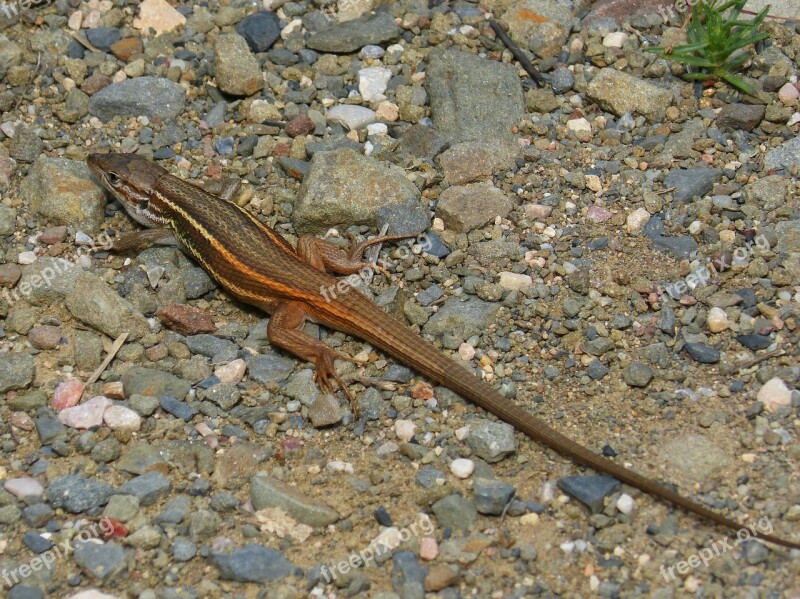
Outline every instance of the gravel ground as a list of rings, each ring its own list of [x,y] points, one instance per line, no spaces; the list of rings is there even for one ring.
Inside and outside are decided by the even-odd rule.
[[[344,397],[319,394],[309,366],[268,347],[265,315],[232,300],[178,250],[160,246],[127,257],[107,252],[111,239],[138,227],[92,178],[84,162],[88,152],[137,152],[217,193],[238,180],[237,202],[293,241],[301,234],[327,235],[336,243],[382,229],[417,237],[382,249],[389,270],[355,286],[506,394],[576,440],[756,529],[796,540],[800,516],[798,327],[800,316],[800,106],[798,25],[769,20],[770,36],[743,73],[756,90],[747,97],[723,85],[685,83],[680,68],[645,51],[646,46],[681,43],[681,17],[660,0],[434,2],[345,0],[186,3],[60,0],[49,6],[0,20],[0,316],[0,583],[9,598],[378,597],[800,597],[799,555],[737,537],[655,499],[577,466],[354,339],[309,325],[307,330],[359,362],[339,365],[358,403],[357,417]],[[488,24],[494,15],[533,59],[548,84],[538,89]]]

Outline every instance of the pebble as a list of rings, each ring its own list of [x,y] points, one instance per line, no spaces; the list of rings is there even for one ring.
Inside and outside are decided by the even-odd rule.
[[[58,414],[58,420],[65,425],[71,428],[80,429],[88,429],[101,426],[104,420],[104,413],[114,404],[111,400],[103,396],[96,396],[79,405],[62,409]]]
[[[634,506],[634,499],[629,495],[623,492],[618,499],[616,505],[618,510],[622,513],[628,515],[632,513]]]
[[[369,102],[381,101],[386,99],[385,93],[392,74],[389,69],[381,67],[368,67],[358,71],[358,79],[359,91],[364,101]]]
[[[326,116],[328,123],[338,123],[350,130],[357,130],[365,128],[368,125],[376,122],[377,118],[376,112],[368,108],[355,105],[336,105],[327,110]]]
[[[471,476],[475,469],[475,464],[472,460],[463,458],[457,458],[450,463],[450,470],[455,477],[462,479],[466,479]]]
[[[757,400],[761,402],[769,413],[774,413],[780,409],[791,405],[792,391],[781,378],[775,377],[765,383],[759,390],[757,394]]]
[[[8,479],[4,483],[3,488],[10,493],[19,499],[27,497],[41,497],[44,492],[44,488],[36,479],[28,477],[21,477]]]
[[[696,361],[703,364],[713,364],[719,362],[721,357],[720,351],[703,343],[686,343],[685,348],[688,354]]]
[[[397,420],[394,424],[395,433],[400,441],[409,442],[414,436],[416,425],[412,421],[406,420]]]
[[[611,477],[602,475],[592,475],[590,476],[571,476],[560,478],[557,483],[559,489],[583,503],[594,513],[599,513],[604,509],[605,503],[605,498],[614,493],[619,489],[621,485],[619,481]]]
[[[477,456],[489,463],[495,463],[516,452],[517,444],[513,427],[506,423],[487,420],[480,420],[477,424],[470,426],[469,433],[465,440],[467,444]]]
[[[53,392],[53,400],[51,405],[57,410],[62,410],[77,405],[80,400],[86,386],[79,379],[73,378],[65,381],[57,386]]]
[[[724,309],[717,307],[712,307],[709,311],[706,320],[706,325],[709,331],[713,333],[719,333],[728,329],[730,325],[727,314]]]
[[[123,406],[109,406],[103,414],[103,420],[108,427],[112,430],[131,431],[138,431],[142,423],[142,419],[137,412]]]

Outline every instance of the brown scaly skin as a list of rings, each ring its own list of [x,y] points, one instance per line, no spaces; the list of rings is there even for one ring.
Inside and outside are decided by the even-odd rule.
[[[245,210],[167,172],[163,168],[139,156],[120,154],[91,154],[87,161],[95,176],[117,196],[134,219],[148,227],[162,228],[145,232],[147,243],[173,238],[232,295],[271,314],[268,329],[270,343],[315,364],[317,383],[329,392],[332,378],[340,382],[334,368],[334,359],[345,358],[320,341],[301,332],[306,318],[367,341],[433,380],[468,399],[524,433],[580,463],[737,532],[742,525],[613,462],[570,440],[502,395],[357,292],[326,296],[320,291],[334,288],[338,281],[325,270],[343,275],[355,273],[365,266],[359,256],[367,245],[388,239],[378,238],[354,248],[347,254],[325,241],[309,236],[301,237],[296,248]],[[767,534],[757,534],[762,539],[786,547],[800,549],[800,544]],[[141,247],[141,240],[128,235],[117,244],[119,250]]]

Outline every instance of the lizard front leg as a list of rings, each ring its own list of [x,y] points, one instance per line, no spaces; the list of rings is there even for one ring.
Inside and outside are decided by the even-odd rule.
[[[311,362],[315,365],[315,379],[320,389],[327,393],[332,393],[331,379],[335,380],[347,397],[355,414],[356,405],[345,384],[336,372],[334,365],[336,359],[355,361],[351,358],[342,355],[321,341],[310,336],[303,332],[302,328],[308,315],[308,307],[303,302],[295,301],[289,301],[279,305],[273,310],[268,324],[267,333],[269,342],[304,360]]]
[[[180,243],[175,236],[171,228],[158,228],[141,230],[125,233],[113,240],[110,250],[117,253],[138,252],[142,251],[154,245],[175,246],[180,247]]]
[[[300,237],[297,244],[297,252],[303,260],[316,269],[322,272],[330,271],[337,274],[344,275],[354,274],[365,268],[369,268],[387,274],[385,270],[379,265],[364,261],[363,256],[364,251],[371,246],[389,241],[409,238],[416,236],[413,234],[399,234],[371,238],[357,244],[353,242],[353,237],[349,236],[351,240],[351,246],[349,250],[345,251],[329,241],[308,235]]]

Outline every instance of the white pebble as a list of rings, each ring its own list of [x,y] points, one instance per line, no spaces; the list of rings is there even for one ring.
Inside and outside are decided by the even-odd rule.
[[[531,287],[533,283],[532,278],[528,275],[505,271],[500,273],[499,285],[505,289],[510,290],[519,290],[525,288]]]
[[[215,371],[215,375],[219,378],[221,382],[230,384],[237,383],[242,379],[246,371],[246,362],[242,359],[237,359],[219,367]]]
[[[467,361],[472,360],[475,356],[476,352],[475,348],[471,345],[466,343],[462,343],[459,347],[458,352],[462,360]]]
[[[137,412],[123,406],[111,406],[103,413],[103,420],[108,427],[113,430],[138,431],[141,425],[141,418]]]
[[[44,490],[43,486],[35,479],[28,477],[23,477],[19,478],[13,478],[4,482],[4,489],[19,499],[30,496],[35,496],[39,497],[43,494]]]
[[[351,463],[338,460],[330,460],[326,465],[325,470],[331,472],[342,472],[348,474],[354,474],[354,469]]]
[[[28,265],[34,263],[37,259],[37,254],[33,251],[27,251],[21,252],[18,256],[18,263],[24,265]]]
[[[628,38],[627,33],[623,32],[611,32],[604,37],[603,42],[603,46],[607,47],[622,48],[625,42]]]
[[[776,412],[779,408],[791,405],[791,396],[792,392],[780,378],[775,377],[766,382],[759,391],[756,398],[763,403],[768,412],[772,413]]]
[[[358,74],[359,78],[359,91],[364,101],[368,102],[386,100],[385,92],[392,74],[390,70],[382,67],[369,67],[359,70]]]
[[[644,228],[649,221],[651,216],[647,210],[643,208],[639,208],[628,215],[626,219],[626,230],[632,234],[639,234]]]
[[[98,396],[92,398],[84,403],[73,407],[69,407],[62,410],[58,413],[58,420],[63,424],[71,428],[80,429],[86,429],[100,426],[103,422],[103,418],[105,411],[113,404],[109,398],[102,396]]]
[[[578,132],[587,132],[591,133],[591,126],[588,120],[581,117],[582,118],[572,119],[567,122],[567,129],[571,131]]]
[[[729,328],[729,322],[727,314],[722,308],[716,307],[712,307],[709,311],[707,316],[706,323],[708,330],[713,333],[718,333],[724,331]]]
[[[634,499],[630,495],[623,493],[618,499],[616,505],[618,510],[622,513],[628,515],[633,511],[634,505]]]
[[[367,131],[368,135],[384,135],[388,134],[388,126],[384,123],[374,123],[367,126]]]
[[[327,111],[327,120],[330,122],[341,124],[351,130],[356,130],[361,129],[376,121],[376,113],[368,108],[360,106],[340,104],[332,107]]]
[[[394,425],[395,433],[400,440],[405,442],[410,441],[413,437],[416,426],[411,420],[397,420]]]
[[[457,458],[451,462],[450,467],[452,474],[458,478],[463,479],[469,478],[475,470],[475,464],[472,460],[464,458]]]

